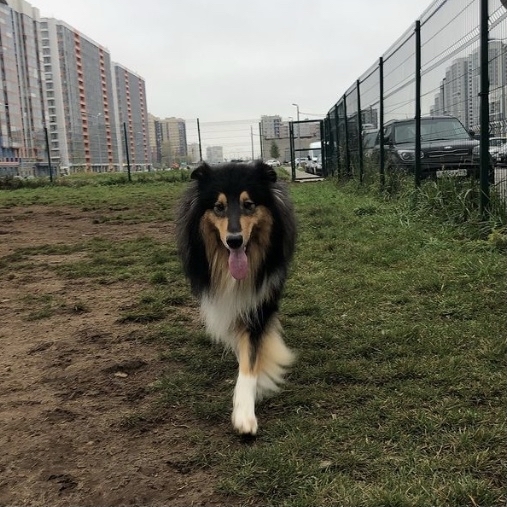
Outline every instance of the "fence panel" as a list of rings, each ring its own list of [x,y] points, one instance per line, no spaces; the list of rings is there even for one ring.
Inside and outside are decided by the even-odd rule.
[[[480,128],[480,112],[479,93],[480,89],[479,42],[479,0],[448,0],[436,4],[426,11],[421,20],[421,107],[422,115],[451,115],[458,118],[467,128],[479,132]]]
[[[415,37],[413,27],[384,55],[384,123],[397,119],[413,118],[415,114]]]
[[[465,127],[481,140],[481,196],[489,193],[485,175],[489,170],[488,145],[495,164],[495,179],[497,188],[505,189],[507,177],[507,108],[507,5],[503,0],[447,0],[435,0],[421,15],[418,21],[411,27],[382,55],[381,64],[373,66],[350,87],[328,113],[330,128],[326,134],[328,143],[333,147],[330,165],[338,168],[338,174],[347,174],[363,178],[363,162],[369,163],[366,131],[378,129],[393,120],[407,119],[428,116],[447,115],[457,117]],[[488,106],[489,118],[481,105],[481,93],[487,89],[486,74],[489,78]],[[481,39],[487,45],[488,67],[481,70]],[[420,182],[419,161],[416,158],[416,184]],[[416,132],[420,125],[418,121],[412,134],[417,152]],[[488,132],[481,132],[481,110],[483,127],[488,126]],[[378,167],[380,174],[383,182],[383,167]],[[484,14],[487,5],[488,20]],[[377,164],[380,157],[369,165]]]

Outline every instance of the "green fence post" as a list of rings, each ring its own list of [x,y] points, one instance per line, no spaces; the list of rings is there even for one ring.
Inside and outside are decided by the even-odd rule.
[[[490,165],[489,142],[489,25],[489,21],[488,0],[481,0],[480,7],[480,108],[480,193],[480,212],[483,220],[486,220],[489,210],[490,199],[489,176]]]
[[[363,184],[364,174],[363,144],[362,139],[362,114],[361,110],[360,87],[360,81],[359,78],[356,82],[357,105],[358,113],[357,125],[358,143],[359,167],[359,176],[360,184]]]
[[[415,184],[418,188],[421,184],[421,160],[420,156],[421,150],[421,29],[420,20],[417,20],[415,24],[415,155]]]
[[[385,162],[384,139],[384,66],[383,57],[379,57],[379,62],[379,122],[378,126],[379,130],[379,147],[380,151],[379,153],[380,175],[380,185],[382,190],[385,186]]]
[[[349,135],[348,123],[347,112],[347,101],[346,94],[344,94],[343,99],[344,120],[345,148],[345,155],[346,175],[350,177],[352,173],[351,168],[350,158]]]
[[[339,118],[338,107],[338,103],[336,103],[335,106],[335,122],[336,136],[335,134],[336,142],[336,164],[337,174],[341,173],[340,172],[340,155],[339,134]]]

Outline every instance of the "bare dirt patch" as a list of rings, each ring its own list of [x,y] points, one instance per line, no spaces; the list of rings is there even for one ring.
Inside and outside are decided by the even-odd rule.
[[[215,478],[210,471],[183,466],[192,450],[187,434],[191,425],[185,415],[169,408],[141,430],[132,431],[125,422],[134,414],[150,411],[158,395],[151,386],[169,365],[161,359],[162,344],[145,340],[146,328],[140,323],[119,321],[120,312],[143,287],[131,281],[102,285],[86,279],[73,280],[60,277],[50,265],[81,256],[80,251],[40,260],[32,256],[30,267],[0,277],[0,431],[0,505],[214,505],[226,503],[214,491]],[[84,212],[74,208],[47,208],[40,205],[0,210],[0,259],[13,254],[20,248],[49,245],[70,245],[97,237],[124,239],[128,237],[149,236],[159,240],[167,237],[171,226],[161,223],[131,224],[127,227],[103,219],[105,212]],[[44,311],[44,297],[63,303],[43,318],[35,311]]]

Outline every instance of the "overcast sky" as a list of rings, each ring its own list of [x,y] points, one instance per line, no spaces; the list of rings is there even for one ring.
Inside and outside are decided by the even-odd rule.
[[[301,114],[324,115],[352,83],[378,59],[413,23],[430,4],[430,0],[146,0],[30,0],[31,4],[39,9],[42,16],[59,18],[110,50],[112,59],[142,76],[146,81],[148,110],[158,117],[175,116],[187,119],[198,117],[204,121],[216,121],[258,118],[264,114],[278,114],[285,118],[296,116],[296,109],[291,103],[299,103]]]

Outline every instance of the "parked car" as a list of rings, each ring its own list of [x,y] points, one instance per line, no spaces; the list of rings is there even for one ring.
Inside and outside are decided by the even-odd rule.
[[[375,145],[378,144],[378,140],[379,130],[377,129],[367,129],[363,131],[362,139],[363,149],[363,153],[366,158],[370,158],[374,152]]]
[[[480,166],[479,141],[473,138],[471,134],[456,117],[449,116],[430,116],[421,118],[421,151],[418,155],[421,159],[421,178],[449,176],[479,176]],[[405,120],[395,120],[387,123],[384,128],[384,142],[386,170],[403,170],[413,174],[415,170],[415,120],[410,118]],[[377,143],[375,157],[377,157],[380,149]]]
[[[270,159],[266,161],[266,164],[272,167],[280,167],[281,165],[279,161],[275,159]]]
[[[493,156],[497,153],[500,148],[506,145],[507,141],[507,137],[491,137],[489,140],[489,151],[492,156]]]
[[[504,144],[494,153],[493,158],[494,162],[497,167],[507,167],[507,144]]]
[[[296,158],[295,161],[296,167],[303,168],[303,170],[306,166],[308,162],[308,158],[306,157],[299,157],[301,158]]]

